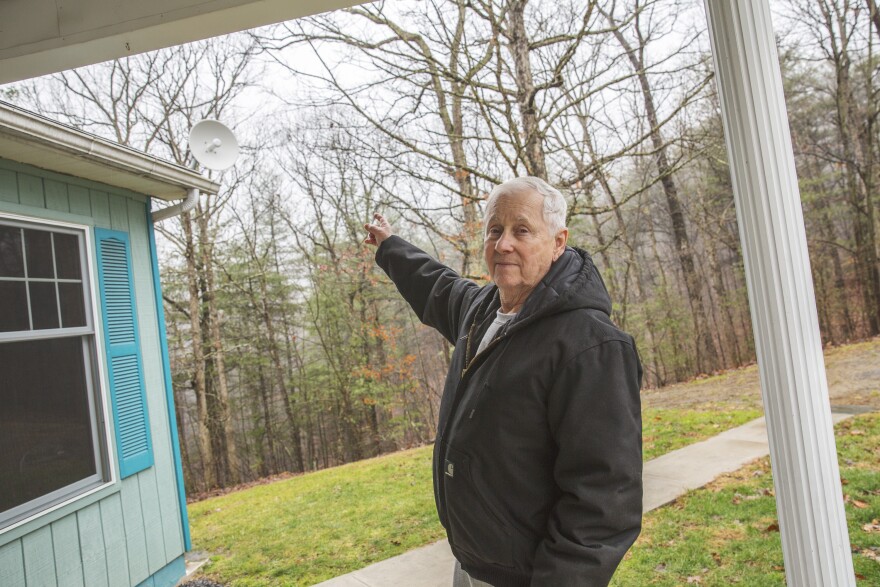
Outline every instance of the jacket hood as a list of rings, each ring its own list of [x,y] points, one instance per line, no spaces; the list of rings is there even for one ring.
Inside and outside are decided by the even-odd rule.
[[[565,251],[551,266],[547,274],[527,299],[521,312],[524,319],[533,316],[546,315],[576,309],[592,309],[599,310],[610,316],[612,308],[610,296],[604,282],[588,252],[575,247],[566,247]]]

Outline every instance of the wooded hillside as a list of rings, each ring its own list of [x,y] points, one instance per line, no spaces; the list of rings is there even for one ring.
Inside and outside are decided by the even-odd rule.
[[[194,211],[158,225],[171,358],[188,490],[203,491],[285,471],[311,470],[431,441],[450,348],[437,334],[421,326],[373,262],[373,249],[363,245],[363,224],[375,210],[388,215],[400,233],[468,277],[484,283],[481,226],[483,200],[494,185],[518,175],[539,175],[560,188],[569,200],[570,243],[591,251],[613,297],[615,322],[637,338],[648,386],[655,387],[755,361],[734,203],[702,3],[696,0],[557,1],[543,0],[423,0],[371,4],[261,30],[150,53],[0,89],[0,98],[196,169],[185,142],[188,129],[201,118],[217,118],[235,127],[246,152],[233,170],[220,176],[224,192],[201,201]],[[779,0],[773,6],[823,339],[832,345],[880,334],[880,268],[878,264],[878,57],[880,22],[873,0]]]

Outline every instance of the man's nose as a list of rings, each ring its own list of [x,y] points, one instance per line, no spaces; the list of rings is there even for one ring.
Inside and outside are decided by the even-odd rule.
[[[495,248],[497,252],[506,253],[513,251],[513,241],[511,235],[505,230],[500,236],[496,242]]]

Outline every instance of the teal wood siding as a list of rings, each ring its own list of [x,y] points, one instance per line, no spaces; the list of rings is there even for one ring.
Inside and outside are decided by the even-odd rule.
[[[183,538],[171,441],[169,411],[165,391],[158,319],[147,225],[147,196],[45,171],[0,159],[0,211],[41,220],[55,220],[87,225],[97,229],[118,231],[128,235],[144,387],[154,464],[95,493],[5,532],[0,532],[0,587],[43,585],[87,585],[134,586],[144,583],[173,585],[169,577],[182,570]],[[108,373],[104,349],[98,349],[98,355]],[[94,317],[103,333],[100,316]],[[96,257],[93,275],[98,278]]]
[[[104,538],[107,561],[113,561],[107,566],[109,585],[124,585],[129,581],[130,575],[128,561],[128,550],[126,546],[126,536],[124,530],[121,499],[118,493],[100,502],[100,510],[102,527],[101,532]]]
[[[0,201],[19,203],[19,198],[17,184],[17,175],[15,172],[5,169],[0,168]]]
[[[25,584],[25,578],[24,563],[21,540],[17,540],[0,547],[0,585],[7,585],[12,586]]]
[[[79,528],[76,516],[69,516],[59,520],[51,525],[56,572],[60,576],[65,577],[66,585],[73,587],[85,587],[82,559],[80,552]]]
[[[54,586],[56,582],[56,567],[54,563],[54,553],[52,541],[51,528],[47,526],[29,534],[23,538],[22,543],[26,578],[28,586]]]
[[[108,559],[106,555],[104,537],[101,531],[100,504],[94,503],[76,513],[83,568],[85,585],[99,587],[108,585],[107,574]]]

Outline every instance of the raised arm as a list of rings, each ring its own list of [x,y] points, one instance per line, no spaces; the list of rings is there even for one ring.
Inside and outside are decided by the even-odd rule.
[[[461,314],[479,289],[476,283],[459,276],[455,271],[439,262],[420,249],[394,234],[388,222],[380,214],[374,214],[374,223],[364,225],[370,234],[364,242],[377,245],[376,262],[386,273],[423,323],[436,329],[451,343],[455,344],[460,326]]]

